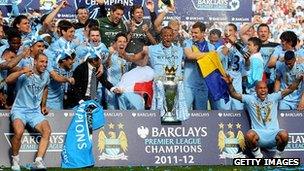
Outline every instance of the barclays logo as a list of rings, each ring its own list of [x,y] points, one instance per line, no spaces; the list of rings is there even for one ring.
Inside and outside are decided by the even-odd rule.
[[[303,117],[303,113],[298,112],[300,113],[282,113],[284,112],[280,113],[280,116],[283,117]]]
[[[22,137],[21,142],[20,152],[36,152],[38,148],[39,143],[41,138],[41,135],[38,133],[24,133]],[[61,133],[57,132],[59,133],[51,133],[50,139],[50,143],[47,150],[49,152],[61,152],[63,147],[64,141],[64,139],[66,135],[66,133]],[[11,147],[11,139],[14,134],[12,133],[4,133],[6,140],[10,147]]]
[[[158,115],[155,113],[136,113],[134,112],[130,114],[134,117],[155,117]]]
[[[304,151],[304,133],[289,133],[289,138],[288,143],[285,149],[285,151]]]
[[[0,0],[0,5],[11,5],[11,3],[7,0]]]
[[[105,112],[105,114],[104,112],[105,116],[116,117],[122,117],[123,115],[123,113],[119,112]]]
[[[219,112],[218,115],[220,117],[241,117],[241,113],[233,113]]]
[[[130,114],[134,117],[136,117],[136,113],[134,113]]]
[[[139,117],[156,117],[156,113],[137,113],[136,116]],[[133,112],[132,115],[134,114]]]
[[[63,113],[64,117],[73,117],[75,115],[74,112],[65,112]]]
[[[66,112],[64,112],[64,116],[67,117],[68,117],[69,114]]]
[[[209,117],[209,113],[205,113],[197,112],[198,113],[194,112],[189,114],[191,115],[189,116],[194,117]]]
[[[231,20],[234,21],[238,22],[243,21],[249,21],[249,19],[245,17],[244,18],[242,17],[232,17]]]
[[[0,112],[0,117],[9,117],[10,115],[10,113],[8,112]]]
[[[149,129],[147,127],[141,126],[137,128],[137,134],[143,139],[145,139],[149,134]]]
[[[208,0],[191,0],[193,4],[194,7],[198,10],[218,11],[235,11],[239,9],[240,7],[240,0],[212,0],[214,1]]]

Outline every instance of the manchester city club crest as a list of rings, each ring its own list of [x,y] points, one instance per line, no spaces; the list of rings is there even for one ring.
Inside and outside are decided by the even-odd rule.
[[[128,159],[126,155],[125,154],[128,149],[128,140],[126,135],[124,131],[123,132],[124,125],[121,123],[117,124],[118,132],[116,132],[115,125],[116,124],[110,123],[108,125],[109,128],[107,133],[104,129],[101,129],[98,136],[98,148],[101,154],[99,157],[99,160],[107,160],[105,159],[112,160],[126,160]]]
[[[237,123],[235,126],[237,130],[237,134],[235,137],[235,134],[232,123],[228,123],[227,126],[228,130],[225,134],[225,128],[224,130],[225,124],[221,123],[217,126],[219,126],[218,139],[218,147],[221,153],[220,155],[220,159],[231,158],[245,158],[245,156],[242,151],[245,149],[245,141],[244,136],[241,130],[241,124]]]

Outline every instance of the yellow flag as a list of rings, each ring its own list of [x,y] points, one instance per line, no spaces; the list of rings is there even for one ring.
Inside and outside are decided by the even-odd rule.
[[[202,74],[204,78],[205,77],[206,77],[215,70],[218,69],[222,76],[225,76],[226,74],[226,73],[221,63],[220,58],[217,52],[215,51],[209,51],[211,52],[197,53],[197,62],[199,65]],[[192,46],[193,53],[194,52],[199,52],[199,50],[196,46]]]

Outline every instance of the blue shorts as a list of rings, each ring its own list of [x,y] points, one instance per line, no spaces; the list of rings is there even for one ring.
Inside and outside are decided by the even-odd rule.
[[[24,125],[28,124],[33,128],[35,128],[36,125],[40,123],[44,120],[45,120],[45,116],[41,113],[41,109],[35,109],[31,110],[22,108],[24,109],[19,108],[21,109],[13,109],[11,112],[11,116],[10,116],[12,121],[14,121],[16,119],[20,119],[23,123]]]
[[[262,147],[270,149],[274,147],[276,147],[276,137],[279,132],[283,130],[283,129],[268,130],[264,129],[263,130],[261,129],[251,129],[258,134],[259,138],[259,139],[258,143],[260,147]]]

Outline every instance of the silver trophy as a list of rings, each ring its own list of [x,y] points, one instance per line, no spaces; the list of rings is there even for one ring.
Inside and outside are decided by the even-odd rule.
[[[175,122],[177,121],[175,111],[175,103],[177,96],[177,91],[178,83],[179,79],[177,78],[176,73],[177,68],[173,66],[171,67],[166,66],[165,69],[165,75],[162,80],[164,88],[164,91],[166,106],[164,106],[165,113],[162,118],[162,121],[167,122]]]

